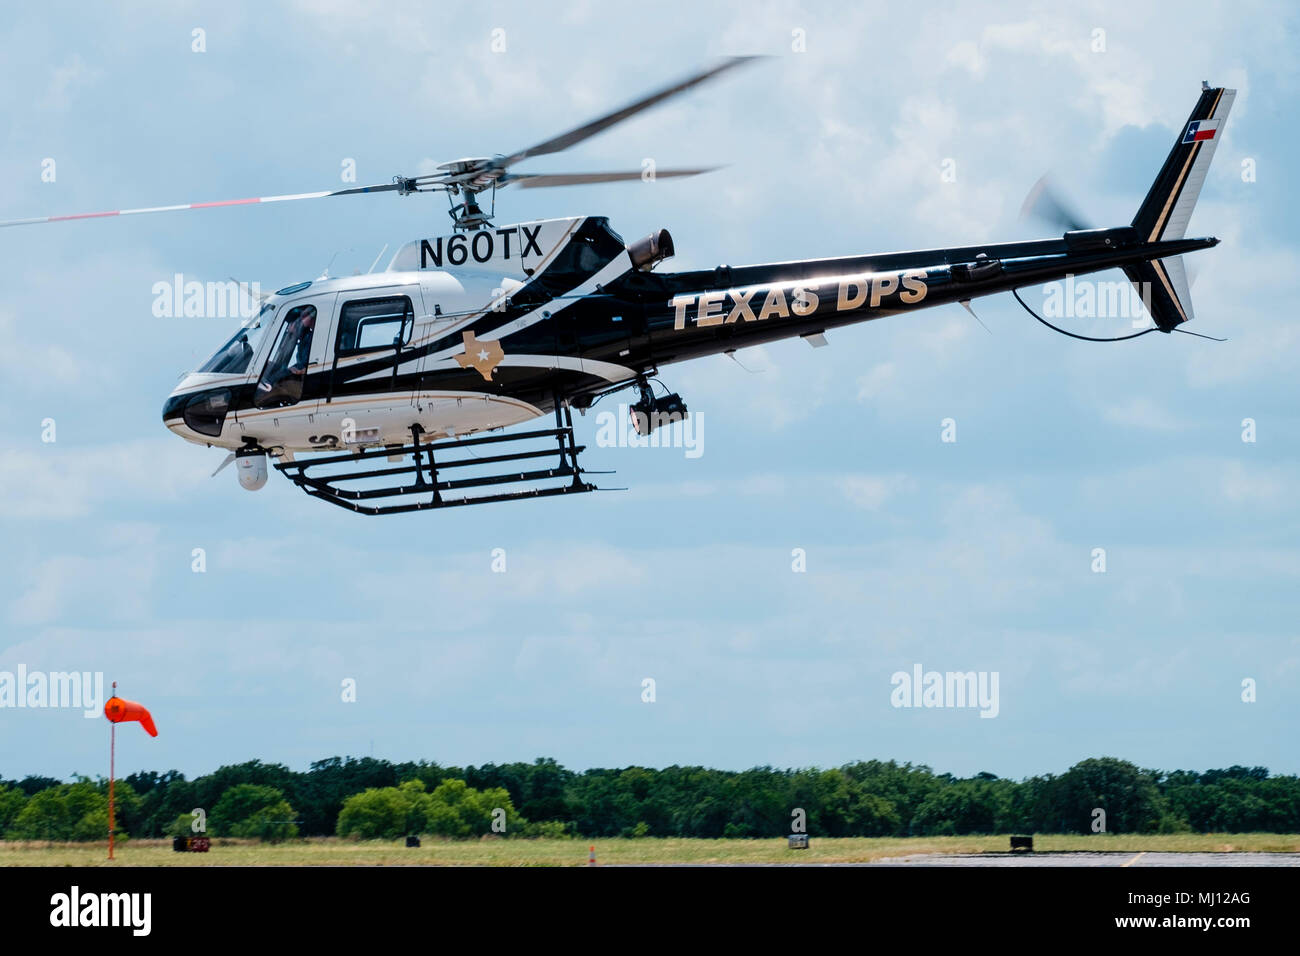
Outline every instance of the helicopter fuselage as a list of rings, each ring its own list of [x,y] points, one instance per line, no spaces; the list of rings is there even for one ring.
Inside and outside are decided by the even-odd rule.
[[[410,242],[397,251],[385,272],[300,283],[269,297],[258,316],[201,369],[186,376],[167,400],[162,414],[167,427],[192,442],[232,449],[255,449],[290,458],[296,453],[396,445],[410,440],[413,426],[429,438],[456,438],[537,418],[561,403],[581,409],[602,393],[641,382],[661,366],[799,335],[822,345],[821,333],[836,327],[1207,248],[1217,239],[1142,242],[1130,227],[1066,233],[1062,238],[662,273],[650,270],[673,250],[666,231],[628,247],[600,216],[517,224]]]

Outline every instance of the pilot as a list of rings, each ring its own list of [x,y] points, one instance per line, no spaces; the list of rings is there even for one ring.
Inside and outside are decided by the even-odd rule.
[[[309,359],[316,315],[315,307],[307,306],[298,318],[297,343],[295,361],[288,369],[288,373],[299,376],[304,375]]]
[[[302,381],[309,359],[316,315],[314,306],[303,306],[291,312],[285,332],[277,347],[258,386],[258,404],[266,404],[273,398],[283,398],[295,403],[301,395]]]

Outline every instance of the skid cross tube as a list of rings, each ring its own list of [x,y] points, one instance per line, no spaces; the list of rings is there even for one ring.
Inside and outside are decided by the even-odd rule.
[[[570,411],[556,402],[556,428],[437,442],[421,441],[422,428],[417,424],[411,427],[411,443],[399,446],[390,445],[312,459],[277,462],[273,465],[309,495],[362,514],[377,515],[595,491],[600,489],[584,480],[577,456],[587,447],[575,444]],[[532,461],[559,456],[555,466],[445,478],[448,469]],[[532,487],[475,496],[447,497],[443,493],[527,482]],[[400,456],[411,460],[391,467],[360,467],[333,473],[308,472],[344,465],[359,465]],[[444,452],[465,451],[482,445],[501,449],[500,453],[477,457],[446,458]],[[395,479],[400,482],[409,477],[410,482],[363,488],[343,488],[342,483],[373,479]],[[417,495],[428,496],[425,501],[382,504],[361,503]],[[561,485],[535,485],[557,479],[569,479]],[[542,447],[520,447],[538,441]]]

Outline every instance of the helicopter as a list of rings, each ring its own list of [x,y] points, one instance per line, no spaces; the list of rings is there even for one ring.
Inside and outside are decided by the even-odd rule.
[[[184,440],[229,451],[218,472],[233,462],[242,488],[256,491],[267,483],[268,462],[307,494],[360,514],[377,515],[595,491],[574,436],[572,409],[582,414],[604,396],[633,388],[632,426],[642,437],[690,415],[684,400],[657,382],[660,367],[795,336],[822,348],[829,329],[958,302],[1010,291],[1039,322],[1072,337],[1105,342],[1058,328],[1029,309],[1017,291],[1023,287],[1119,267],[1138,290],[1154,324],[1142,332],[1173,332],[1193,317],[1183,255],[1218,245],[1217,237],[1187,238],[1186,229],[1236,93],[1203,83],[1200,97],[1130,225],[1090,229],[1039,183],[1025,206],[1065,228],[1057,238],[668,272],[655,269],[676,252],[667,228],[627,244],[602,216],[578,216],[494,225],[497,190],[641,180],[645,172],[522,173],[516,164],[565,149],[755,58],[732,57],[540,144],[506,155],[464,158],[441,164],[431,173],[373,185],[307,193],[6,221],[0,227],[158,212],[392,192],[400,196],[444,191],[454,229],[445,235],[412,240],[399,247],[381,272],[297,282],[262,298],[258,309],[206,363],[183,377],[162,406],[163,424]],[[657,170],[657,179],[699,175],[711,167]],[[555,426],[505,431],[552,414]]]

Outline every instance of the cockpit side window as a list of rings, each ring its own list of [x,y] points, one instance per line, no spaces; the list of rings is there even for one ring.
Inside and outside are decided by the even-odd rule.
[[[301,398],[311,350],[311,345],[317,313],[314,305],[302,305],[288,311],[257,386],[253,404],[261,408],[296,404]]]
[[[340,310],[337,355],[341,356],[382,349],[393,349],[397,344],[409,342],[414,316],[411,300],[406,296],[393,296],[382,298],[347,302]]]

